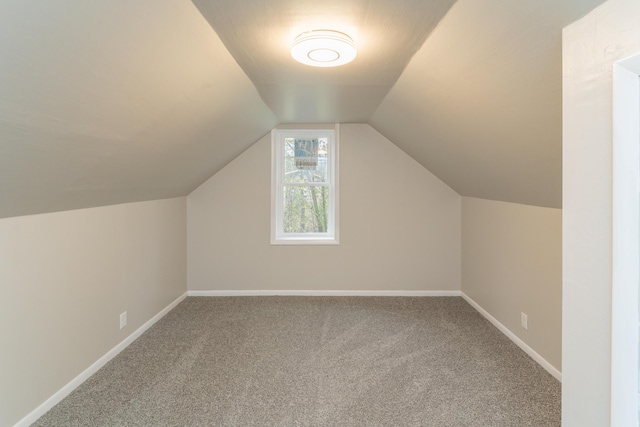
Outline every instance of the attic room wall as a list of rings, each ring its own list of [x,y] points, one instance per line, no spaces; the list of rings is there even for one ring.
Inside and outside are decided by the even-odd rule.
[[[0,220],[0,335],[2,339],[0,354],[0,426],[9,426],[17,423],[150,319],[186,292],[186,198],[172,199],[11,218]],[[126,310],[128,314],[128,325],[119,330],[119,314]]]
[[[340,138],[340,246],[270,246],[270,135],[266,136],[188,196],[188,286],[190,291],[295,290],[382,291],[447,291],[460,290],[460,196],[372,128],[364,124],[342,124]]]
[[[612,106],[613,92],[612,71],[614,62],[640,52],[640,3],[636,0],[609,0],[582,19],[565,28],[563,34],[564,105],[563,110],[563,246],[563,426],[610,425],[612,267],[612,165],[613,143]]]
[[[462,291],[559,371],[561,371],[562,287],[562,210],[464,197],[462,203]],[[528,331],[520,326],[520,312],[526,313],[528,317]]]

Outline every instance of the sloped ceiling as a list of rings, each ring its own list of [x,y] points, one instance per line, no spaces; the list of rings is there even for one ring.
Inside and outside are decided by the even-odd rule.
[[[588,12],[603,0],[449,0],[343,1],[273,0],[196,0],[192,3],[179,0],[93,1],[69,0],[5,0],[0,3],[0,217],[6,217],[186,195],[281,122],[368,122],[462,195],[546,206],[560,206],[561,185],[561,28]],[[360,42],[360,54],[352,64],[336,69],[306,69],[288,57],[288,44],[297,33],[330,20]]]
[[[13,216],[186,195],[276,125],[276,119],[208,23],[190,2],[151,0],[121,1],[103,0],[5,1],[0,6],[0,217]]]
[[[451,7],[456,0],[404,0],[400,1],[378,0],[242,0],[193,0],[204,16],[220,36],[232,55],[256,86],[263,100],[283,123],[366,122],[396,81],[411,58]],[[359,48],[355,62],[337,68],[314,68],[292,61],[290,50],[292,40],[301,33],[319,29],[330,29],[349,34]]]
[[[373,126],[461,195],[549,207],[562,207],[562,78],[561,29],[596,7],[602,0],[540,0],[524,1],[502,0],[459,0],[427,40],[369,121]]]

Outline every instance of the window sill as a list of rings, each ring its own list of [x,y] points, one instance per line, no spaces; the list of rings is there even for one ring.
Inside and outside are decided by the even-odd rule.
[[[339,245],[339,240],[335,238],[309,238],[294,237],[290,238],[271,238],[271,245],[334,245]]]

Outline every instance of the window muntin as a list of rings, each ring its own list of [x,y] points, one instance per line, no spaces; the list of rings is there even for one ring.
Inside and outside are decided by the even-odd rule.
[[[272,218],[271,244],[338,244],[337,210],[338,206],[337,187],[337,131],[329,129],[317,130],[273,130],[272,135]]]

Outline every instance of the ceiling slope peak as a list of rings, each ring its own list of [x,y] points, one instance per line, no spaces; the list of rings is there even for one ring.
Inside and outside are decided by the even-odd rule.
[[[367,122],[376,108],[394,84],[411,58],[456,0],[399,0],[392,2],[384,0],[330,0],[319,2],[312,0],[291,1],[285,0],[192,0],[220,37],[231,54],[252,81],[265,102],[282,123]],[[300,33],[314,30],[333,30],[345,33],[354,40],[359,53],[354,61],[341,67],[327,68],[314,68],[296,62],[290,55],[291,44]]]

